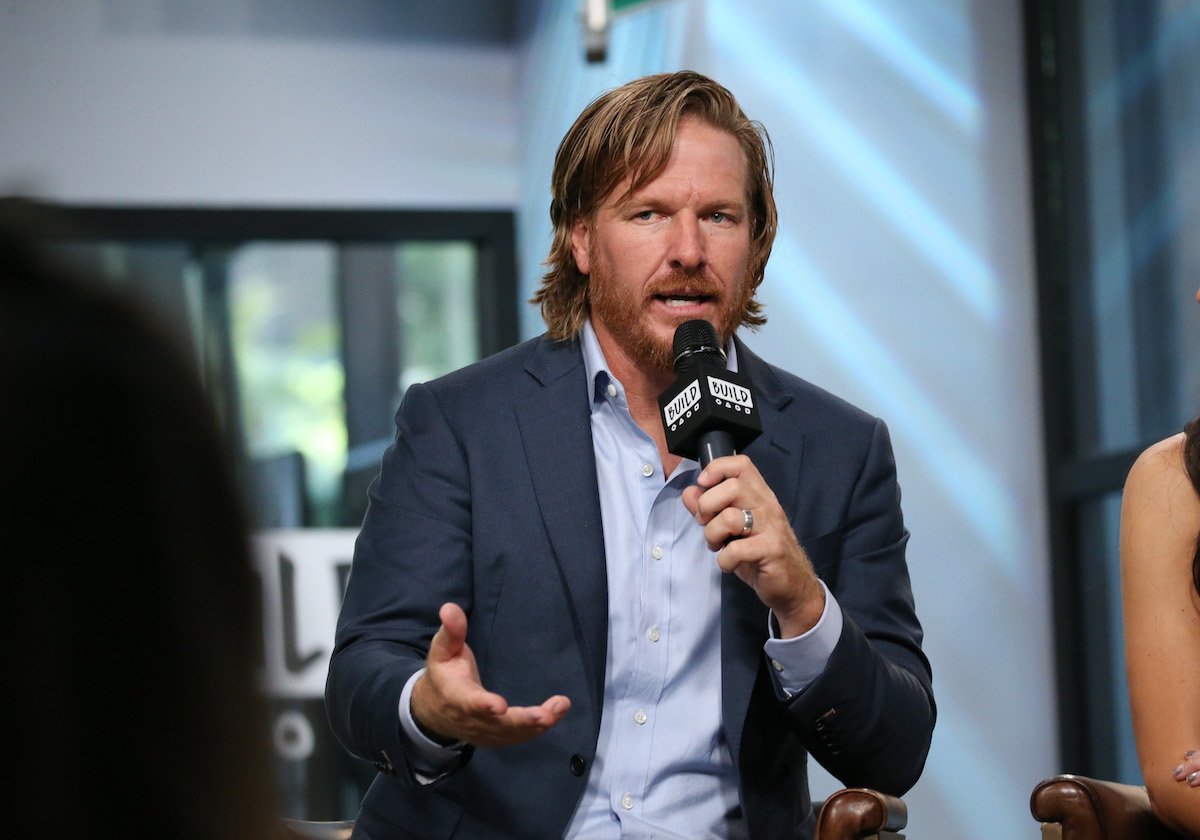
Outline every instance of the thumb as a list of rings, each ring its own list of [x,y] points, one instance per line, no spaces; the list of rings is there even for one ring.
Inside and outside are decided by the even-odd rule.
[[[439,609],[439,618],[441,626],[432,639],[429,654],[431,660],[447,660],[460,655],[465,647],[467,631],[467,618],[460,606],[448,601]]]

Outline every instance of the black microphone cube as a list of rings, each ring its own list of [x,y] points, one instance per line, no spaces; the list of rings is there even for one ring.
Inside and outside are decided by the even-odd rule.
[[[699,441],[704,432],[723,431],[731,436],[735,448],[739,451],[759,436],[763,430],[748,378],[716,364],[699,361],[688,365],[673,385],[659,396],[659,404],[669,452],[698,461]]]

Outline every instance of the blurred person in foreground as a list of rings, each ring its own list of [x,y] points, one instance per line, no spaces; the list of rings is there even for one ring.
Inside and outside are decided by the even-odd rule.
[[[1126,666],[1136,744],[1143,777],[1155,813],[1170,827],[1189,837],[1200,838],[1200,416],[1186,425],[1184,431],[1149,447],[1137,458],[1126,480],[1122,504],[1120,552]]]
[[[636,79],[593,100],[560,143],[552,177],[554,241],[538,302],[549,332],[438,380],[407,389],[356,546],[325,695],[330,719],[342,744],[380,769],[357,814],[356,838],[810,838],[814,824],[805,765],[810,754],[843,783],[903,794],[922,772],[935,719],[931,679],[905,561],[906,532],[889,436],[883,422],[755,356],[734,332],[766,321],[756,297],[776,229],[769,140],[724,87],[697,73],[679,72]],[[750,377],[764,432],[740,454],[716,458],[705,468],[668,451],[656,399],[675,379],[672,348],[675,327],[694,318],[712,322],[730,368]]]
[[[228,458],[193,363],[181,345],[136,304],[89,278],[78,278],[49,259],[40,242],[49,215],[29,202],[0,198],[0,473],[5,483],[1,533],[10,572],[8,608],[21,635],[9,648],[16,749],[6,752],[24,825],[16,833],[52,838],[179,838],[183,840],[261,839],[274,824],[264,706],[255,677],[261,642],[260,607],[242,512]]]

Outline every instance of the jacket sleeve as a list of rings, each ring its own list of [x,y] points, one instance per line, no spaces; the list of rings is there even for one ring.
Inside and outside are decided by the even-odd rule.
[[[909,536],[903,522],[894,458],[886,426],[877,419],[859,474],[853,485],[843,526],[804,547],[843,611],[843,630],[823,673],[789,702],[788,709],[810,754],[846,786],[870,787],[899,797],[919,779],[929,750],[936,715],[930,665],[921,648],[922,630],[917,618],[905,556]]]
[[[355,548],[327,678],[325,698],[330,725],[343,748],[403,782],[417,784],[401,738],[398,703],[406,680],[422,666],[431,640],[439,626],[438,609],[449,600],[471,612],[471,547],[469,478],[465,454],[429,388],[417,384],[408,389],[396,417],[397,436],[384,456],[380,474],[370,487],[368,508]]]

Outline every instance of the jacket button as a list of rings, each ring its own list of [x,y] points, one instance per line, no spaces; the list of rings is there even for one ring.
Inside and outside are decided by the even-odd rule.
[[[384,750],[380,750],[377,754],[375,759],[372,763],[378,771],[385,774],[394,776],[396,772],[388,754]]]
[[[586,769],[586,763],[582,756],[576,754],[571,756],[569,764],[571,773],[578,777],[583,775]]]

